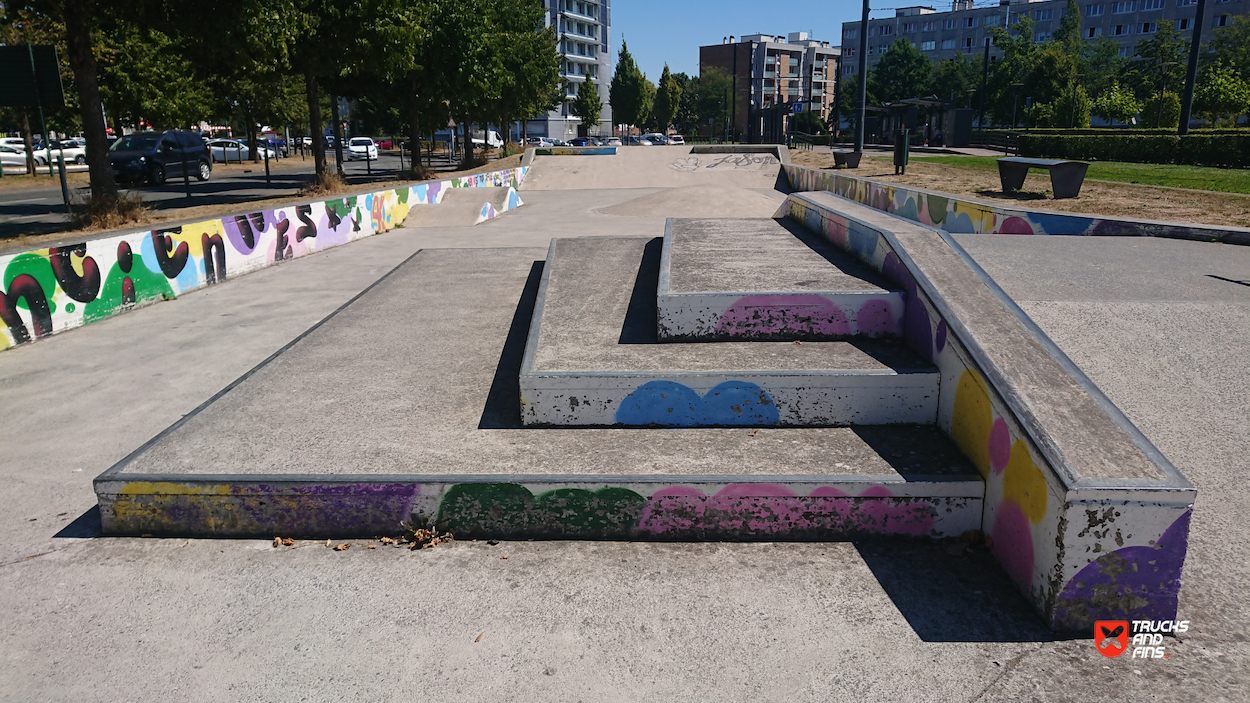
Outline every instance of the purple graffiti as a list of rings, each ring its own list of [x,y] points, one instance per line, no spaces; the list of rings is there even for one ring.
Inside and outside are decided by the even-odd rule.
[[[914,278],[894,252],[890,252],[883,262],[882,273],[903,287],[905,292],[904,337],[925,359],[933,359],[933,348],[932,331],[927,310],[918,293],[917,285]]]
[[[862,305],[856,314],[856,323],[859,334],[876,337],[884,335],[895,334],[899,333],[899,326],[890,302],[884,299],[871,299]]]
[[[1084,567],[1066,585],[1059,596],[1054,620],[1061,627],[1076,628],[1098,619],[1140,619],[1165,620],[1175,619],[1192,510],[1188,510],[1168,527],[1154,545],[1120,548],[1102,556]]]

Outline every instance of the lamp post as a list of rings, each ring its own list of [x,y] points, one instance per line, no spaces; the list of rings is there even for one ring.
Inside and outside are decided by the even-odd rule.
[[[1168,67],[1179,64],[1175,61],[1168,61],[1159,63],[1161,76],[1160,99],[1156,122],[1156,129],[1161,128],[1161,121],[1163,109],[1166,86],[1167,71]]]

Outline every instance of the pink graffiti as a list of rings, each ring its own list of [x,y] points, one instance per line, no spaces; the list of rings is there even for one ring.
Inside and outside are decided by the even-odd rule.
[[[997,509],[991,534],[992,540],[991,552],[1011,578],[1019,584],[1028,585],[1032,583],[1034,563],[1033,541],[1028,519],[1020,505],[1013,499],[1004,499]]]
[[[1034,234],[1032,226],[1025,220],[1019,217],[1012,216],[1005,219],[999,227],[996,233],[1001,234],[1019,234],[1030,235]]]
[[[845,313],[832,301],[820,295],[755,295],[739,298],[720,316],[717,330],[725,335],[746,336],[765,334],[784,334],[796,332],[833,336],[851,334],[851,329]]]
[[[1010,434],[1005,421],[1001,418],[997,418],[993,423],[989,438],[989,455],[992,468],[996,474],[1001,474],[1005,468],[1010,458]]]

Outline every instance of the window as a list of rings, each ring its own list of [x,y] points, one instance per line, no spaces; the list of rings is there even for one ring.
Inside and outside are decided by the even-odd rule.
[[[945,39],[942,41],[941,48],[944,50],[950,50],[955,48],[955,39]]]
[[[1043,31],[1041,32],[1036,32],[1034,38],[1036,43],[1042,43],[1046,42],[1050,40],[1050,31]]]
[[[1125,58],[1130,58],[1134,53],[1132,48],[1126,46],[1122,46],[1118,52],[1118,56]]]
[[[1158,31],[1158,22],[1147,22],[1141,24],[1140,31],[1141,34],[1150,34],[1154,33]]]
[[[1175,26],[1177,30],[1187,30],[1191,29],[1192,19],[1188,18],[1177,20]]]
[[[955,29],[955,19],[948,19],[943,21],[943,28],[949,30]]]
[[[1225,27],[1229,24],[1231,19],[1229,15],[1220,15],[1213,17],[1212,28],[1218,28]]]
[[[1161,10],[1165,8],[1165,0],[1141,0],[1140,11],[1150,11]]]
[[[921,24],[921,32],[928,32],[935,31],[936,27],[936,21],[926,21]]]
[[[1126,1],[1112,3],[1112,14],[1122,14],[1135,12],[1136,4],[1135,0],[1124,0]]]
[[[1038,21],[1048,21],[1053,19],[1054,12],[1053,9],[1046,9],[1044,10],[1039,10],[1035,12],[1035,19]]]
[[[1102,36],[1102,28],[1098,27],[1092,27],[1086,29],[1086,38],[1091,39],[1098,38]]]
[[[1085,15],[1088,17],[1102,16],[1104,13],[1105,5],[1101,3],[1097,4],[1087,5],[1085,9],[1086,10]]]
[[[894,26],[890,25],[880,27],[882,37],[883,36],[888,36],[894,34]]]
[[[966,52],[971,52],[972,48],[974,45],[974,37],[968,37],[963,39],[963,47]]]
[[[852,74],[856,70],[856,66],[849,64],[843,66],[843,74],[848,75]]]
[[[857,38],[858,32],[858,28],[852,28],[844,31],[844,39],[853,39]]]
[[[870,56],[874,55],[875,51],[874,52],[875,47],[871,45],[869,45],[867,49],[867,52],[869,56]]]
[[[977,17],[967,17],[963,19],[963,26],[965,29],[970,28],[975,28]]]
[[[1177,7],[1181,7],[1192,6],[1197,4],[1197,0],[1177,0]]]
[[[1001,17],[997,15],[990,15],[983,17],[983,26],[989,27],[998,26],[1000,23]]]
[[[915,33],[917,27],[916,23],[907,23],[903,25],[903,33]]]
[[[855,56],[857,51],[856,47],[847,47],[843,49],[844,56]]]
[[[932,40],[927,41],[922,41],[920,46],[923,51],[932,51],[936,49],[936,42]]]

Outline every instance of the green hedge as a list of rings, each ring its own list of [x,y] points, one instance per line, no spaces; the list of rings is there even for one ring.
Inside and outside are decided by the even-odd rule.
[[[1106,135],[1077,135],[1021,134],[1019,138],[1019,152],[1021,156],[1097,161],[1111,161],[1241,168],[1250,167],[1250,133],[1237,134],[1143,135],[1124,134]]]
[[[1033,128],[1027,131],[1022,129],[1008,130],[990,129],[984,131],[988,134],[1007,133],[1079,136],[1135,136],[1158,135],[1176,135],[1177,131],[1175,127],[1158,129],[1152,128],[1138,128],[1079,128],[1075,129],[1061,128]],[[1195,128],[1190,130],[1188,134],[1205,135],[1250,135],[1250,128]]]

